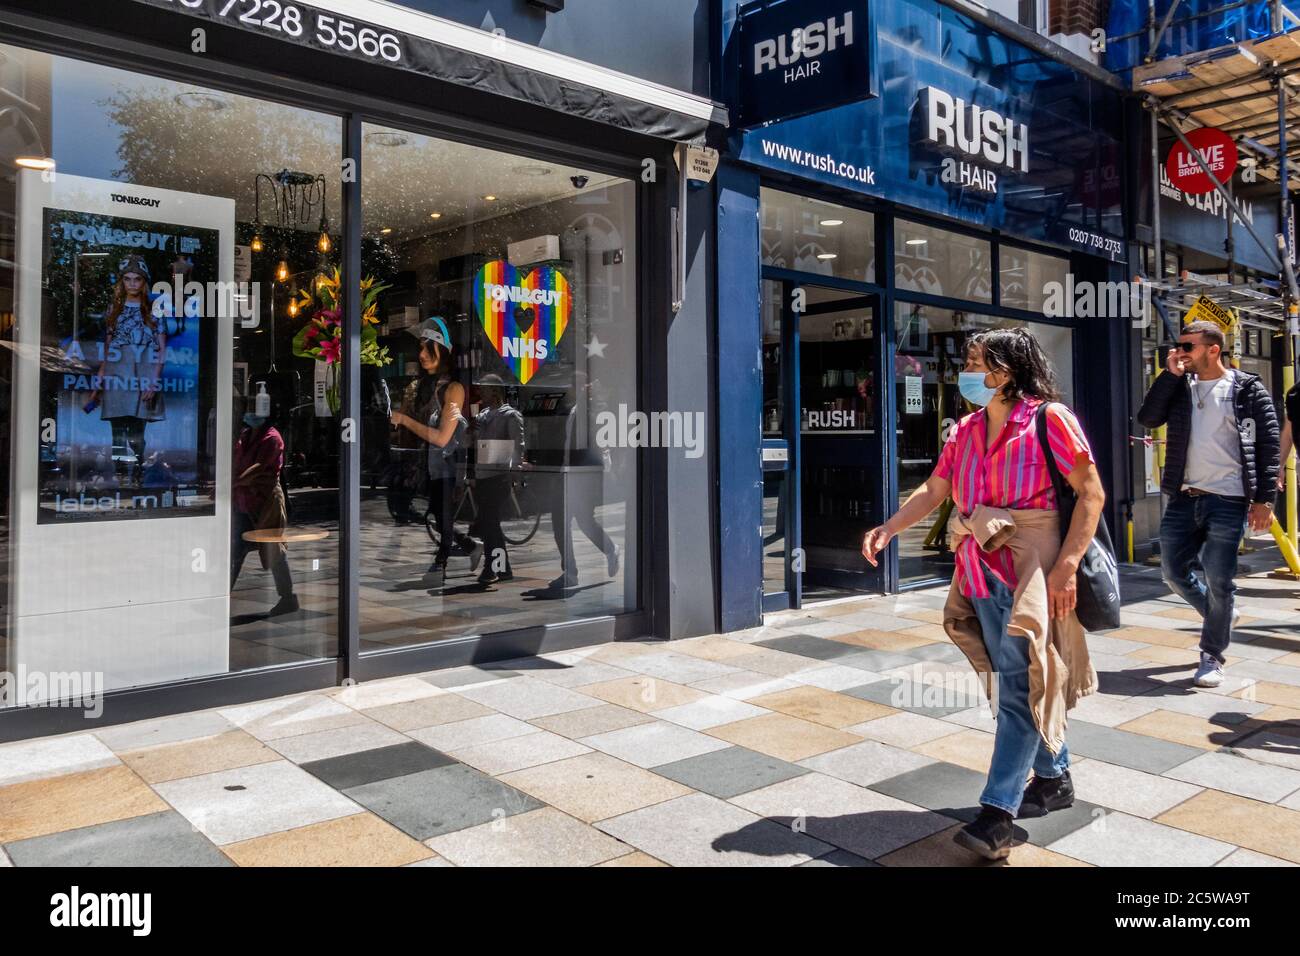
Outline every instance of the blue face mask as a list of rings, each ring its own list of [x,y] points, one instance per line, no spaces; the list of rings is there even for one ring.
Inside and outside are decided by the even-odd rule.
[[[997,394],[997,390],[986,386],[984,382],[987,373],[981,372],[968,372],[964,371],[959,373],[959,380],[958,385],[962,396],[972,403],[982,407],[987,406]]]
[[[258,416],[252,412],[248,412],[243,415],[243,423],[250,428],[257,429],[267,422],[267,418]]]

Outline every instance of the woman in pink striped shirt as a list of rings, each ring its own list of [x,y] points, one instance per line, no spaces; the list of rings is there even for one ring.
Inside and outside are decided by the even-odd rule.
[[[1046,410],[1048,450],[1040,446],[1035,419],[1043,402],[1054,403],[1059,396],[1047,357],[1032,333],[1020,328],[990,330],[968,341],[966,367],[959,380],[963,396],[982,408],[964,417],[952,431],[932,474],[885,524],[866,533],[862,551],[871,564],[894,536],[921,520],[951,494],[957,515],[968,517],[980,505],[1028,513],[1059,510],[1045,455],[1049,453],[1078,498],[1070,526],[1052,568],[1043,568],[1052,619],[1074,614],[1077,569],[1099,521],[1105,494],[1086,438],[1073,414],[1062,404],[1050,404]],[[956,548],[953,588],[973,604],[990,662],[997,675],[997,724],[993,756],[978,818],[958,832],[957,842],[988,858],[1001,859],[1009,854],[1015,816],[1037,816],[1072,805],[1074,792],[1068,771],[1069,751],[1063,744],[1055,754],[1045,744],[1030,707],[1029,642],[1020,634],[1008,634],[1017,577],[1010,546],[984,552],[973,534],[965,534]],[[1027,788],[1026,780],[1031,767],[1036,775]]]

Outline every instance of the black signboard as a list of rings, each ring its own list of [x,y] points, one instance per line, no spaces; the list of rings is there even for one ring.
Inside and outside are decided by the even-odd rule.
[[[573,79],[510,63],[494,51],[474,52],[436,34],[407,33],[390,24],[411,22],[404,8],[416,6],[408,0],[403,5],[336,1],[323,10],[300,0],[134,0],[151,8],[180,12],[220,26],[237,29],[376,66],[406,70],[446,82],[591,119],[650,135],[690,141],[699,137],[713,120],[697,111],[684,112],[671,105],[617,93]],[[208,52],[208,41],[203,33],[191,34],[193,52]],[[374,16],[373,22],[334,12],[339,8]],[[338,80],[323,63],[318,75]],[[212,51],[229,49],[212,42]]]
[[[740,9],[738,37],[740,53],[737,114],[740,126],[749,127],[816,112],[875,95],[873,78],[875,33],[867,0],[759,0]]]

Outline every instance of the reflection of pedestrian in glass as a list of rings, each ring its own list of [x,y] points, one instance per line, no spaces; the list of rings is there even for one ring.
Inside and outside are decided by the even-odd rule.
[[[524,422],[521,413],[505,402],[504,382],[498,375],[490,374],[482,378],[479,385],[484,407],[476,417],[474,425],[477,439],[476,488],[479,507],[479,526],[488,560],[478,578],[481,584],[490,584],[513,577],[501,524],[502,507],[509,498],[514,471],[524,466]]]
[[[148,422],[162,420],[165,416],[161,392],[166,343],[166,335],[153,314],[147,290],[149,269],[140,257],[132,255],[121,262],[111,305],[106,314],[102,358],[97,377],[98,385],[85,408],[88,413],[100,404],[102,419],[111,423],[114,452],[114,466],[119,485],[127,481],[127,466],[122,459],[128,453],[135,457],[134,479],[139,484],[145,459],[145,427]]]
[[[290,613],[299,609],[288,564],[285,545],[281,541],[248,542],[243,535],[250,531],[282,532],[287,525],[286,503],[280,481],[284,458],[284,441],[277,429],[267,419],[249,411],[243,417],[244,426],[235,442],[232,465],[232,539],[231,590],[233,590],[247,553],[255,548],[259,551],[262,567],[272,573],[280,600],[270,611],[271,615]]]
[[[423,524],[423,516],[415,512],[412,506],[414,497],[425,491],[427,484],[427,445],[414,433],[394,424],[389,443],[389,455],[385,473],[387,503],[396,525]],[[421,359],[419,374],[402,391],[399,410],[402,415],[417,421],[427,421],[432,407],[440,400],[436,393],[438,377],[425,369]],[[384,414],[388,421],[395,422],[390,406]]]
[[[465,395],[464,387],[453,378],[456,370],[452,357],[450,334],[442,318],[432,317],[416,328],[421,343],[417,357],[424,372],[434,380],[435,401],[430,403],[426,421],[420,421],[401,411],[392,413],[391,424],[407,429],[427,443],[427,466],[430,483],[429,500],[439,537],[438,548],[433,561],[423,578],[423,583],[430,588],[442,588],[453,539],[470,555],[471,571],[476,570],[484,548],[467,535],[455,533],[453,520],[458,477],[457,454],[462,448],[468,421],[460,414]]]
[[[571,522],[575,521],[582,532],[607,558],[607,569],[610,577],[616,576],[619,565],[619,548],[595,517],[595,508],[602,503],[604,475],[612,469],[609,449],[575,448],[577,417],[581,408],[585,414],[588,403],[601,404],[600,382],[589,380],[584,372],[578,370],[575,374],[574,401],[566,419],[564,449],[561,472],[553,488],[551,521],[554,538],[561,558],[562,574],[548,584],[552,590],[577,587],[579,579],[573,548]]]

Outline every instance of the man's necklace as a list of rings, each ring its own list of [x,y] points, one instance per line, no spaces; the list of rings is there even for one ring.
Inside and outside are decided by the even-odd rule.
[[[1205,399],[1199,387],[1200,382],[1199,377],[1194,385],[1191,386],[1196,398],[1197,409],[1204,409],[1205,405]],[[1222,375],[1219,379],[1212,380],[1208,393],[1212,393],[1215,386],[1222,379]]]

